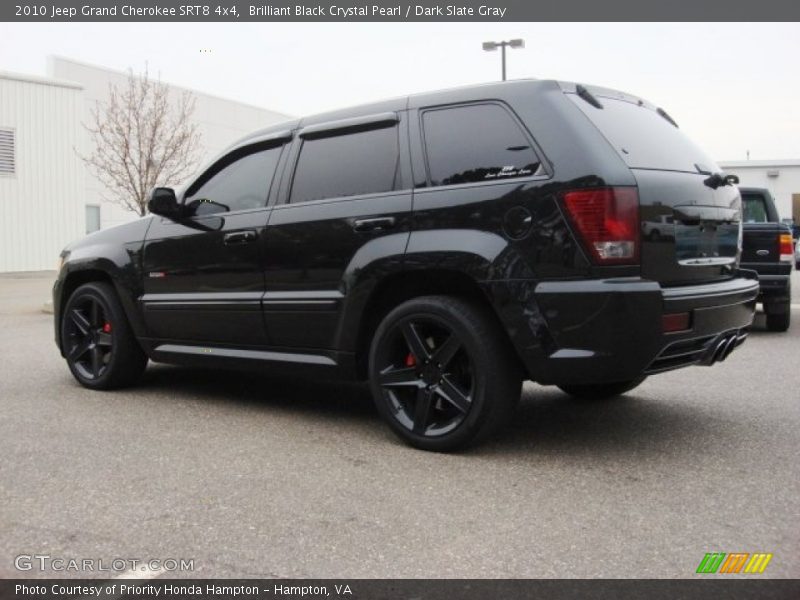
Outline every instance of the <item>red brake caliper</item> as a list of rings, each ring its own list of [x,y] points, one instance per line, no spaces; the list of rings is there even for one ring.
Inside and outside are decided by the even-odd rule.
[[[102,331],[105,333],[111,333],[112,328],[110,323],[106,321],[102,327]]]
[[[406,358],[405,361],[405,365],[408,367],[414,367],[416,364],[416,360],[413,354],[409,353]]]

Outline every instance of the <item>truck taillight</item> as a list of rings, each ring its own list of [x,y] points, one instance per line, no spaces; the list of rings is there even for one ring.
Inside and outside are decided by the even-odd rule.
[[[783,233],[779,235],[779,246],[780,262],[794,262],[794,252],[792,236],[788,233]]]
[[[591,259],[598,265],[638,264],[640,239],[639,206],[638,193],[636,187],[605,187],[564,192],[562,196],[564,206],[571,222],[589,252]]]

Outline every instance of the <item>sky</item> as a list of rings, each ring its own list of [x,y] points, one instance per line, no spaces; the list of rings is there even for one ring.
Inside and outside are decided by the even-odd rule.
[[[399,95],[500,79],[500,52],[482,52],[482,41],[523,38],[527,47],[508,51],[508,78],[563,79],[619,89],[643,97],[664,108],[688,135],[718,160],[745,160],[748,150],[753,160],[800,158],[800,24],[796,23],[629,23],[196,23],[0,23],[0,70],[45,76],[46,56],[54,54],[120,70],[148,68],[164,81],[297,116]]]

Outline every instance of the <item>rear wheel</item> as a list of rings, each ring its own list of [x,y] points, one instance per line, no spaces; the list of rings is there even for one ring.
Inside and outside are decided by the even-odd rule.
[[[428,296],[410,300],[397,307],[386,316],[377,329],[371,345],[369,365],[371,391],[378,411],[395,433],[408,443],[418,448],[434,451],[454,450],[489,435],[508,419],[521,393],[521,376],[517,361],[494,321],[484,310],[460,299],[443,296]]]
[[[108,389],[122,387],[135,383],[146,367],[147,357],[139,346],[128,323],[124,312],[113,288],[107,283],[98,282],[83,285],[76,289],[66,303],[61,319],[61,343],[68,366],[73,375],[83,386],[94,389]]]
[[[607,399],[621,395],[639,386],[646,378],[645,376],[628,381],[598,384],[574,385],[566,385],[558,386],[562,391],[574,397],[584,399]]]
[[[772,312],[773,308],[769,306],[765,306],[766,320],[767,329],[770,331],[780,332],[784,332],[788,330],[790,325],[791,311],[789,305],[781,312]]]

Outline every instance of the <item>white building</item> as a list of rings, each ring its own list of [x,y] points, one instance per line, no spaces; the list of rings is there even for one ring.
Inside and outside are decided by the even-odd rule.
[[[793,218],[796,224],[800,224],[800,160],[764,160],[724,161],[720,162],[720,166],[725,172],[737,175],[740,179],[739,185],[743,187],[757,187],[769,189],[776,202],[777,209],[781,218],[786,219]]]
[[[136,214],[105,200],[102,186],[80,158],[91,153],[91,137],[82,125],[90,122],[92,108],[106,99],[110,85],[124,85],[128,74],[58,57],[48,57],[46,78],[0,72],[0,272],[54,269],[60,251],[67,243],[94,230],[138,218]],[[235,140],[252,131],[288,119],[287,115],[188,89],[196,99],[194,117],[201,135],[201,165]],[[170,92],[181,93],[185,88],[170,86]]]
[[[82,194],[85,185],[83,164],[74,151],[80,136],[80,117],[82,106],[82,89],[78,84],[0,72],[0,272],[54,269],[61,249],[67,243],[84,234],[84,205]]]

